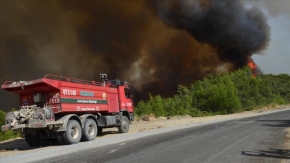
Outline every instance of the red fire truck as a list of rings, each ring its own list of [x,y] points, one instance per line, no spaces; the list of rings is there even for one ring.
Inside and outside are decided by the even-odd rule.
[[[21,81],[17,82],[7,81],[0,88],[12,92],[20,96],[20,111],[7,112],[5,119],[5,125],[2,126],[2,131],[13,130],[19,130],[24,136],[27,143],[31,146],[43,146],[47,144],[50,139],[57,139],[58,143],[63,144],[72,144],[77,143],[81,140],[86,141],[94,140],[97,135],[101,133],[103,128],[108,128],[117,127],[120,133],[124,133],[128,132],[130,123],[134,120],[133,107],[133,89],[126,81],[114,80],[109,81],[106,74],[100,74],[101,82],[89,81],[53,75],[47,75],[40,79],[28,81]]]

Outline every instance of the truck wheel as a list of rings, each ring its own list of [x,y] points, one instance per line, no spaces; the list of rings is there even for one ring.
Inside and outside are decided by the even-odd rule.
[[[32,146],[36,146],[35,142],[33,140],[33,135],[31,134],[25,134],[25,140],[29,146],[34,147]]]
[[[65,145],[66,143],[64,141],[62,137],[63,132],[57,132],[56,135],[57,142],[61,145]]]
[[[85,120],[84,127],[82,130],[82,140],[87,141],[94,140],[96,138],[98,131],[98,129],[95,121],[89,118]]]
[[[43,139],[36,138],[36,145],[39,146],[47,146],[49,144],[49,140],[45,138]]]
[[[50,141],[46,138],[42,138],[41,140],[41,133],[40,132],[36,132],[34,136],[32,136],[32,140],[35,145],[38,146],[47,146],[49,142]]]
[[[44,146],[48,145],[49,142],[48,139],[40,139],[40,133],[36,133],[35,135],[31,134],[25,134],[25,139],[28,145],[33,146],[31,147],[38,146]]]
[[[122,133],[127,133],[129,130],[129,121],[127,117],[126,116],[122,116],[122,123],[118,128],[119,132]]]
[[[62,138],[66,144],[74,144],[79,142],[81,138],[82,133],[80,125],[76,120],[69,120],[67,126],[66,131],[62,133]]]

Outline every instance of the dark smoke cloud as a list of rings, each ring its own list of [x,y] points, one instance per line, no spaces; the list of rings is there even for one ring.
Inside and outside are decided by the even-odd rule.
[[[269,36],[269,30],[270,28],[267,23],[265,15],[257,8],[252,8],[247,11],[239,1],[227,0],[207,0],[201,1],[185,0],[181,1],[171,0],[160,0],[158,1],[153,1],[153,5],[157,14],[164,23],[178,29],[185,30],[199,42],[208,44],[215,48],[219,55],[220,59],[234,63],[235,68],[239,68],[245,65],[250,57],[254,52],[256,53],[262,50],[267,46],[270,39]]]
[[[104,1],[100,0],[92,1],[67,0],[59,1],[43,1],[33,0],[29,1],[17,0],[12,1],[2,0],[0,4],[0,82],[3,83],[7,80],[29,80],[39,78],[49,73],[91,80],[98,80],[98,73],[107,73],[110,79],[118,78],[127,81],[136,87],[138,99],[146,99],[150,91],[154,95],[158,94],[169,96],[175,93],[178,84],[188,85],[196,80],[201,79],[211,73],[228,72],[246,64],[244,59],[261,50],[268,44],[268,27],[262,13],[258,9],[245,10],[238,1],[193,1],[149,1],[145,0],[123,1]],[[6,111],[18,106],[18,98],[2,90],[0,90],[0,108]],[[234,9],[227,9],[223,4]]]

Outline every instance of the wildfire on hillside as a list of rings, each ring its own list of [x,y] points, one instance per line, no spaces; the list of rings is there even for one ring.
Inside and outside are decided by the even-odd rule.
[[[250,68],[252,73],[252,77],[255,78],[257,75],[262,73],[260,69],[259,69],[257,65],[253,60],[253,59],[250,58],[248,61],[248,65]]]
[[[112,79],[125,79],[135,87],[135,103],[141,100],[148,100],[148,93],[154,96],[159,95],[167,98],[175,95],[178,85],[190,86],[194,82],[202,79],[210,74],[217,74],[234,71],[246,66],[253,54],[260,54],[268,46],[270,39],[270,27],[267,22],[267,17],[262,11],[255,7],[248,8],[241,0],[138,0],[108,1],[100,0],[80,1],[76,0],[50,1],[41,1],[37,0],[21,1],[6,1],[0,0],[0,79],[0,84],[8,80],[29,80],[38,78],[48,73],[67,76],[89,80],[100,80],[97,74],[105,73]],[[0,109],[11,107],[10,102],[16,107],[20,104],[14,102],[17,98],[13,99],[0,90]]]

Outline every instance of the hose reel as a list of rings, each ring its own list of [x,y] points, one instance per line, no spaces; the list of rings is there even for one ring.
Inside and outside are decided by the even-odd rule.
[[[16,112],[8,112],[5,117],[5,124],[8,125],[8,124],[11,125],[11,124],[16,122],[17,120],[17,116],[19,116],[19,111],[14,111]]]
[[[39,108],[37,109],[36,109],[34,113],[34,117],[33,119],[37,121],[49,121],[54,119],[54,115],[53,111],[49,108]]]

